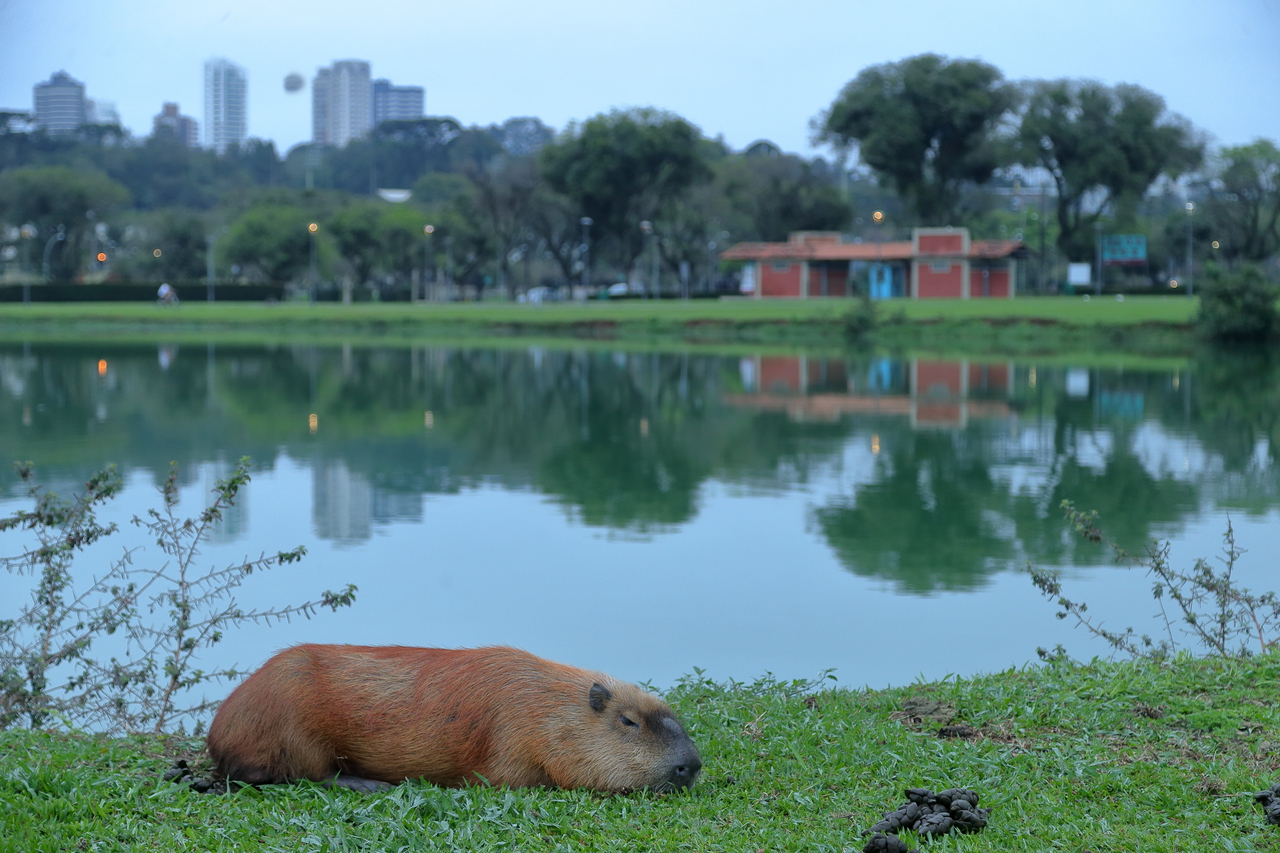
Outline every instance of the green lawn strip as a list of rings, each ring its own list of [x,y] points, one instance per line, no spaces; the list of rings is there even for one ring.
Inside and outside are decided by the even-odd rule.
[[[836,688],[817,691],[773,681],[724,686],[692,678],[669,694],[707,761],[703,779],[691,794],[610,796],[560,790],[446,790],[415,782],[372,797],[306,785],[201,796],[157,778],[174,757],[184,754],[184,742],[11,731],[0,734],[0,851],[111,850],[464,850],[577,851],[861,850],[861,832],[902,801],[904,787],[973,787],[993,811],[987,830],[973,835],[952,835],[927,843],[931,851],[1280,850],[1280,828],[1267,826],[1251,795],[1280,777],[1280,713],[1274,702],[1280,659],[1273,655],[1240,663],[1183,658],[1164,666],[1147,663],[1054,665],[879,691]],[[947,720],[975,731],[970,738],[942,739],[937,733]],[[936,708],[934,716],[911,716],[912,702]]]
[[[504,303],[421,305],[379,303],[306,305],[302,304],[189,303],[175,308],[135,303],[0,304],[0,340],[40,341],[124,339],[162,342],[285,343],[358,343],[404,345],[532,346],[591,346],[636,349],[719,351],[745,349],[786,353],[814,349],[837,353],[848,349],[841,317],[852,304],[846,299],[588,303],[535,306]],[[1102,299],[1086,303],[1074,298],[968,301],[892,301],[879,304],[881,324],[873,339],[859,344],[858,349],[927,351],[1031,357],[1050,353],[1123,353],[1148,357],[1186,356],[1195,343],[1187,324],[1194,305],[1191,300],[1148,296],[1119,303]]]

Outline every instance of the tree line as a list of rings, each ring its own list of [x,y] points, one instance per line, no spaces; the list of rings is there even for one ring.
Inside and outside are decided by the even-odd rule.
[[[51,274],[57,278],[194,279],[206,275],[211,247],[219,280],[298,281],[314,269],[324,282],[400,290],[419,279],[450,280],[509,293],[540,284],[649,280],[655,269],[669,291],[679,280],[714,289],[721,270],[715,254],[731,242],[784,240],[795,230],[840,230],[865,239],[905,236],[912,225],[964,225],[980,237],[1016,237],[1065,261],[1092,260],[1097,228],[1148,235],[1154,270],[1181,264],[1188,227],[1198,259],[1260,262],[1280,248],[1280,151],[1270,139],[1212,150],[1205,135],[1144,88],[1085,80],[1009,81],[989,63],[927,54],[863,69],[812,123],[814,143],[829,145],[832,156],[809,158],[783,152],[764,140],[737,151],[672,113],[654,109],[613,110],[570,125],[558,133],[533,117],[477,128],[442,117],[384,123],[344,148],[299,145],[281,157],[271,142],[252,140],[221,155],[189,148],[165,128],[140,141],[117,128],[88,126],[67,137],[24,132],[0,115],[0,242],[9,262],[30,269],[60,226],[65,237],[51,248]],[[410,201],[394,205],[377,194],[383,188],[411,189]],[[876,235],[870,214],[881,209],[891,225]],[[1187,197],[1197,202],[1195,217],[1185,215]]]

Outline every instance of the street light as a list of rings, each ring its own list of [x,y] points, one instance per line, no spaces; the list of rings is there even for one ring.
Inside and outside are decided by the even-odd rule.
[[[594,222],[590,216],[584,216],[579,219],[582,230],[583,273],[582,284],[584,291],[584,298],[587,296],[590,288],[590,228]]]
[[[50,258],[52,250],[55,244],[66,239],[65,225],[59,225],[57,230],[48,240],[44,249],[42,270],[44,282],[49,283],[51,280],[51,275]],[[30,300],[29,293],[29,284],[24,287],[24,304],[29,304]]]
[[[650,221],[646,220],[640,223],[640,228],[650,242],[651,254],[651,280],[655,298],[660,298],[659,272],[657,249],[657,239],[654,233],[653,225]],[[648,299],[648,288],[645,288],[645,298]]]
[[[882,229],[885,219],[884,213],[880,210],[875,210],[872,215],[873,222],[875,223],[876,245],[877,251],[874,278],[878,280],[881,278],[882,259],[882,239],[883,233]],[[847,279],[846,290],[848,293],[850,283]],[[887,297],[890,294],[883,294]]]
[[[308,223],[308,230],[310,237],[310,260],[309,267],[310,289],[310,301],[313,305],[317,299],[317,287],[316,264],[317,256],[316,235],[318,231],[318,224],[314,222]]]
[[[1185,278],[1187,286],[1188,297],[1194,295],[1193,286],[1192,268],[1193,262],[1193,216],[1195,209],[1195,203],[1188,201],[1185,205],[1187,216],[1186,272]]]
[[[215,300],[214,286],[215,280],[215,260],[214,248],[219,237],[228,232],[228,226],[222,226],[212,233],[206,235],[206,247],[207,301],[212,304]]]
[[[424,266],[422,272],[422,298],[425,302],[427,290],[427,281],[428,269],[431,264],[431,257],[432,235],[434,231],[434,225],[430,224],[426,224],[423,229],[424,233]]]

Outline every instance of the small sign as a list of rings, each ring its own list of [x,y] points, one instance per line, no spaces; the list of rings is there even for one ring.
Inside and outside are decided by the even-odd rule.
[[[1085,286],[1091,284],[1091,265],[1087,263],[1070,263],[1068,266],[1068,284],[1075,286]]]
[[[1124,265],[1129,264],[1141,265],[1147,262],[1147,239],[1145,235],[1118,234],[1102,236],[1102,259],[1104,263]]]

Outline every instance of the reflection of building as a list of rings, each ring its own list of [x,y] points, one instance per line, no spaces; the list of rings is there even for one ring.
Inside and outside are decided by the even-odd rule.
[[[87,109],[84,84],[72,78],[64,70],[53,74],[49,80],[34,86],[34,111],[36,127],[52,134],[72,133],[87,121]]]
[[[225,59],[209,59],[204,64],[205,89],[204,96],[205,147],[213,149],[219,154],[224,153],[230,145],[242,145],[247,136],[247,77],[243,68]]]
[[[786,412],[792,420],[832,421],[845,414],[875,414],[909,417],[913,427],[963,426],[972,418],[1005,418],[1013,412],[1006,399],[1012,391],[1013,366],[1005,362],[991,363],[913,359],[902,361],[879,359],[869,364],[852,365],[841,359],[808,358],[804,356],[758,356],[744,360],[740,369],[745,393],[726,395],[725,402],[734,406]]]
[[[358,60],[335,61],[331,67],[319,69],[312,85],[313,107],[313,140],[316,144],[342,147],[352,140],[366,135],[373,124],[373,93],[370,76],[370,63]]]
[[[168,128],[189,148],[199,148],[199,142],[198,122],[188,116],[180,115],[178,103],[163,103],[162,112],[154,117],[153,126],[153,133],[158,132],[163,128]]]
[[[372,123],[375,127],[385,121],[422,119],[425,114],[425,93],[423,87],[411,86],[396,86],[386,79],[374,80],[372,85],[373,101],[373,116]]]
[[[967,228],[914,228],[911,240],[879,243],[845,242],[837,232],[796,232],[784,243],[741,243],[720,254],[722,259],[749,262],[743,278],[752,282],[754,297],[848,297],[867,287],[873,299],[901,296],[916,298],[1011,298],[1015,292],[1016,260],[1022,253],[1022,242],[1011,240],[970,240]]]
[[[313,467],[313,522],[319,538],[344,542],[356,542],[371,538],[372,513],[372,487],[363,475],[351,472],[341,460],[321,460],[316,461]]]

